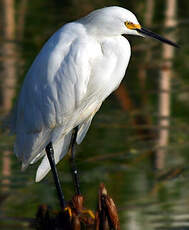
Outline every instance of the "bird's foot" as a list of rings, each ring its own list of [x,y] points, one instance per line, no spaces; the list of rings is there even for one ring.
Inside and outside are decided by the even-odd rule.
[[[95,216],[92,210],[88,209],[84,210],[82,210],[81,213],[85,215],[86,214],[87,214],[94,220],[95,220]]]
[[[81,195],[74,195],[72,199],[67,205],[64,210],[64,213],[69,216],[70,222],[70,223],[74,223],[77,218],[81,224],[81,222],[82,222],[86,224],[91,224],[95,222],[95,215],[92,210],[84,208],[83,205],[83,196]]]
[[[65,213],[66,211],[71,219],[72,217],[72,211],[71,207],[67,206],[64,210]]]

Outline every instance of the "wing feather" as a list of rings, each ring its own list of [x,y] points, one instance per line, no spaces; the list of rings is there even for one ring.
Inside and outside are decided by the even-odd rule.
[[[80,105],[86,93],[91,70],[89,59],[88,44],[85,40],[85,32],[83,26],[77,23],[68,24],[52,36],[42,49],[32,65],[27,75],[23,85],[17,106],[16,117],[13,118],[16,135],[15,151],[16,155],[22,159],[23,163],[27,166],[36,156],[40,154],[51,139],[53,139],[52,134],[54,129],[61,127],[61,132],[63,133],[68,119],[71,119],[73,113]]]

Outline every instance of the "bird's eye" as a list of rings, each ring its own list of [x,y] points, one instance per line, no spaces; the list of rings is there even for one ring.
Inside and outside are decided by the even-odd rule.
[[[125,24],[126,26],[130,26],[134,24],[133,23],[129,21],[126,21]]]
[[[135,30],[135,29],[139,29],[142,27],[138,24],[135,24],[129,21],[127,21],[126,20],[125,25],[128,29]]]

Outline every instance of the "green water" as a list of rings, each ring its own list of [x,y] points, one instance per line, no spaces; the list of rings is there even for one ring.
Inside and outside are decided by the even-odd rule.
[[[112,94],[104,103],[100,110],[96,115],[85,139],[77,149],[77,161],[80,174],[81,189],[85,199],[85,206],[92,209],[96,208],[98,189],[101,182],[105,183],[109,193],[113,198],[118,208],[121,224],[121,229],[135,230],[158,229],[189,229],[189,183],[188,178],[189,172],[188,168],[189,160],[189,125],[188,121],[189,113],[189,69],[188,60],[189,50],[188,39],[189,31],[188,26],[189,20],[188,16],[189,4],[187,0],[178,1],[177,12],[177,26],[173,28],[164,28],[165,1],[156,1],[152,22],[151,30],[167,35],[174,30],[176,39],[181,45],[181,49],[176,50],[172,61],[173,65],[171,77],[170,100],[170,125],[168,129],[169,140],[164,149],[165,159],[163,163],[164,167],[160,170],[154,170],[157,166],[154,155],[157,151],[157,144],[159,128],[158,123],[159,116],[158,112],[159,84],[160,71],[165,62],[162,58],[162,46],[159,42],[138,38],[128,37],[133,47],[132,56],[123,85],[131,105],[127,110],[123,108],[124,99]],[[17,22],[21,14],[25,13],[21,24],[15,23],[16,37],[11,41],[2,36],[0,40],[0,84],[1,91],[6,90],[3,62],[10,58],[15,58],[16,65],[15,82],[14,87],[17,95],[11,99],[14,103],[25,74],[39,50],[51,34],[62,25],[83,15],[93,9],[111,5],[119,5],[129,9],[136,13],[140,21],[144,24],[147,5],[147,1],[122,1],[63,1],[41,0],[25,1],[25,10],[21,11],[21,5],[24,1],[18,0],[14,4],[15,18]],[[13,229],[30,229],[29,224],[30,220],[34,218],[39,205],[44,203],[52,206],[54,210],[59,208],[52,177],[50,173],[41,183],[34,183],[35,174],[38,163],[30,167],[24,172],[20,172],[20,163],[12,153],[14,137],[8,135],[7,130],[1,129],[0,136],[0,229],[4,230]],[[58,166],[63,190],[67,200],[71,199],[74,192],[70,173],[68,155]],[[3,52],[3,45],[11,43],[15,45],[14,57],[6,56]],[[3,125],[4,111],[2,105],[0,120]],[[143,71],[147,74],[145,80],[140,76]],[[9,174],[4,173],[4,166]],[[1,96],[0,104],[4,100]],[[3,8],[2,2],[0,8]]]

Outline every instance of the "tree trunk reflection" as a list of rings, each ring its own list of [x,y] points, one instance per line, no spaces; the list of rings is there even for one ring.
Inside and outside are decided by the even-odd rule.
[[[159,120],[158,127],[159,125],[159,136],[157,144],[158,146],[157,154],[156,159],[156,167],[161,170],[164,166],[164,162],[166,151],[166,147],[168,144],[169,136],[170,112],[170,108],[171,78],[173,73],[172,72],[172,60],[174,57],[174,47],[163,44],[163,48],[162,55],[164,62],[164,64],[160,72],[159,85],[159,106],[158,110]],[[165,23],[165,28],[174,28],[176,25],[176,0],[167,0],[166,2]],[[169,32],[168,37],[169,38],[173,40],[174,40],[174,34]]]

